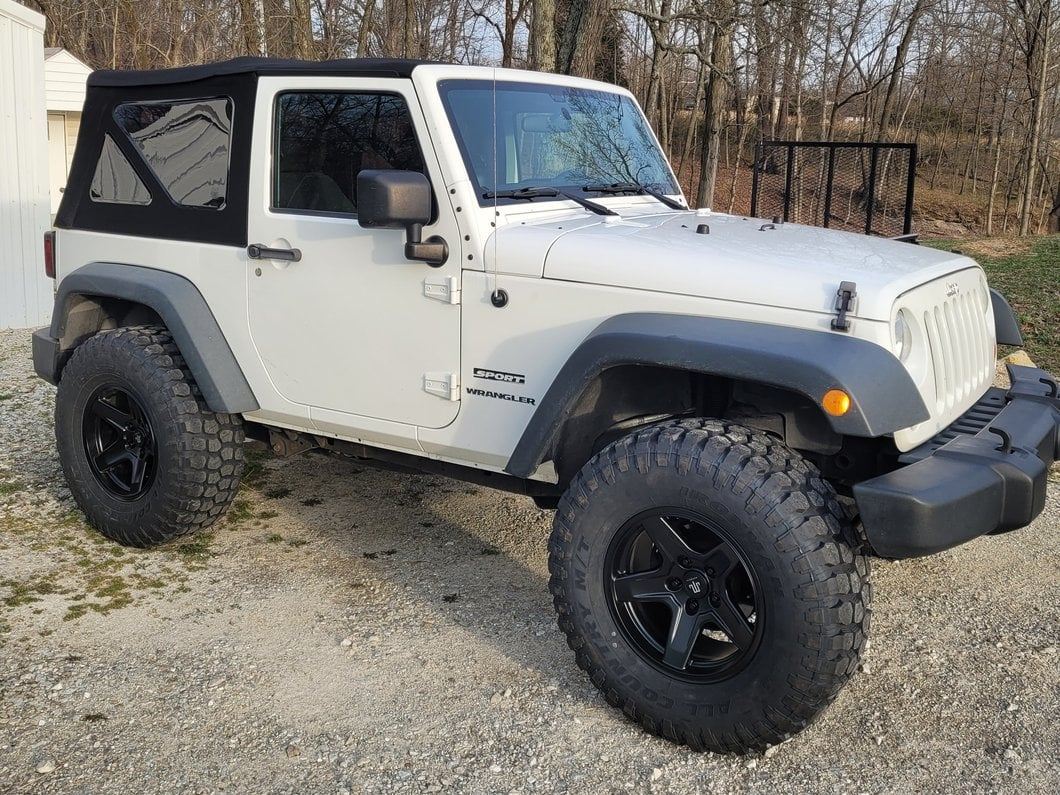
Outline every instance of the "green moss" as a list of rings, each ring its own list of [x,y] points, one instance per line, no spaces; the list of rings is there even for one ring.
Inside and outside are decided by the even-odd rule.
[[[214,537],[212,533],[206,532],[200,532],[189,538],[190,539],[178,545],[174,550],[186,561],[205,561],[216,554],[211,547]]]
[[[283,537],[277,533],[273,533],[265,539],[267,543],[279,543],[283,541]]]
[[[229,508],[225,518],[228,525],[235,525],[243,523],[255,517],[253,507],[250,501],[246,499],[236,499]]]
[[[25,490],[26,486],[20,482],[14,481],[16,482],[4,482],[0,483],[0,497],[9,496],[13,494],[21,492]]]

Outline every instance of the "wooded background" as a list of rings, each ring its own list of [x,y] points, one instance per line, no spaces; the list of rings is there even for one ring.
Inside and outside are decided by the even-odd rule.
[[[313,59],[365,56],[403,57],[530,68],[597,78],[629,87],[645,109],[688,194],[697,205],[745,212],[754,141],[771,139],[912,142],[918,143],[918,215],[954,222],[985,235],[1060,231],[1060,35],[1056,0],[624,0],[394,0],[22,0],[47,15],[47,46],[62,46],[94,68],[160,68],[247,55]]]

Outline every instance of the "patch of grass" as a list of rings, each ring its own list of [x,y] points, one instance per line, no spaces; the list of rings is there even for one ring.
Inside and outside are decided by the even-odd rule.
[[[4,393],[6,394],[0,394],[0,402],[10,400],[14,398],[13,394]]]
[[[38,580],[8,580],[0,581],[0,587],[9,588],[12,593],[1,602],[7,607],[12,608],[41,601],[40,597],[60,592],[58,588],[50,578],[46,578]]]
[[[294,547],[299,547],[307,545],[309,541],[305,539],[293,539],[287,542],[289,546]]]
[[[240,524],[254,518],[254,514],[253,507],[250,501],[246,499],[235,499],[229,508],[225,516],[225,521],[230,525]]]
[[[290,495],[292,492],[291,488],[281,487],[266,490],[264,493],[267,498],[272,499],[282,499]]]
[[[176,547],[175,551],[187,561],[198,562],[205,561],[216,554],[211,547],[214,537],[212,533],[206,532],[200,532],[191,537],[188,541],[183,542]]]
[[[264,461],[267,457],[267,453],[261,451],[247,448],[245,452],[244,468],[241,480],[241,485],[250,488],[258,488],[264,485],[267,476],[267,472],[264,466]]]
[[[17,481],[15,482],[4,482],[0,483],[0,497],[8,496],[22,491],[26,489],[25,485]]]
[[[315,497],[311,497],[301,501],[302,506],[312,507],[317,506],[323,504],[323,500]]]
[[[992,286],[1004,295],[1018,316],[1024,340],[1024,348],[1037,365],[1055,374],[1060,370],[1060,235],[1039,238],[966,240],[929,240],[928,245],[946,250],[965,253],[975,258],[983,267]]]
[[[265,539],[267,543],[279,543],[283,541],[283,536],[277,533],[271,534]]]
[[[257,519],[262,520],[266,520],[274,518],[280,515],[278,511],[272,510],[263,510],[257,514]]]

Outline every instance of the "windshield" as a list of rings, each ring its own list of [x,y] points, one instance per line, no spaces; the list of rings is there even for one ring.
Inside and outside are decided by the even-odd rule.
[[[550,187],[572,192],[585,188],[616,183],[635,183],[664,194],[679,194],[671,172],[639,108],[625,95],[570,87],[503,82],[453,80],[440,83],[441,95],[481,203],[492,204],[494,194],[531,187]],[[521,198],[565,198],[542,190],[534,196],[498,197],[505,203]]]

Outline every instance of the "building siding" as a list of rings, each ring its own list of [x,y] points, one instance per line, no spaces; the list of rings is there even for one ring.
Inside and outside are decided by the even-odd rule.
[[[45,104],[43,39],[44,17],[10,0],[0,0],[0,152],[4,153],[5,167],[0,168],[0,328],[40,326],[48,322],[51,311],[53,284],[43,273],[43,237],[49,218],[46,109]]]

